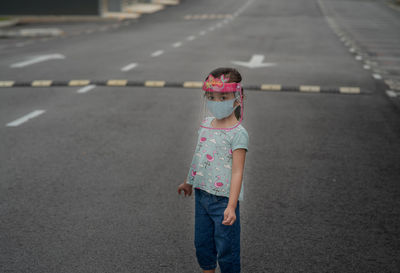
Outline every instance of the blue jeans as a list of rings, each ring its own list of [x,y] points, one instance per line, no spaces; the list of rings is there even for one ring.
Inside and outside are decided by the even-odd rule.
[[[217,260],[220,267],[221,273],[240,273],[240,225],[239,200],[235,211],[236,215],[236,220],[233,225],[223,225],[224,212],[228,204],[229,198],[227,197],[213,195],[202,190],[195,188],[195,240],[196,256],[200,267],[204,270],[216,269]]]

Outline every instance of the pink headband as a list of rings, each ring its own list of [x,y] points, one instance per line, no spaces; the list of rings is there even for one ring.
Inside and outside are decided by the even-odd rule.
[[[241,90],[241,84],[239,83],[229,83],[226,81],[229,81],[229,76],[227,79],[223,74],[220,78],[216,78],[211,75],[209,75],[209,76],[203,85],[202,90],[210,92],[240,92]]]

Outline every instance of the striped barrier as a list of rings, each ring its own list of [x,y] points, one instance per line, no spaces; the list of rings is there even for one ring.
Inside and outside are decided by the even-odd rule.
[[[76,79],[74,80],[69,80],[65,81],[59,80],[45,80],[23,81],[0,81],[0,88],[21,87],[80,87],[90,85],[120,87],[156,87],[160,88],[164,87],[183,88],[201,88],[204,82],[198,81],[170,82],[153,80],[143,81],[135,81],[124,79],[96,80]],[[361,91],[360,87],[351,87],[347,86],[341,87],[328,87],[309,85],[292,86],[275,84],[263,84],[259,85],[244,85],[245,90],[262,91],[290,91],[308,93],[328,93],[351,94],[369,94],[369,92]]]

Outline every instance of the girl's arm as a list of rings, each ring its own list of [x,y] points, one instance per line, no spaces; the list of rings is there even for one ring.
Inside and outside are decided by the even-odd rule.
[[[230,189],[230,193],[228,207],[232,207],[235,211],[237,204],[237,203],[241,188],[243,175],[245,161],[246,151],[245,149],[237,149],[233,151],[232,172]]]
[[[236,220],[236,216],[235,212],[237,205],[238,198],[240,193],[242,182],[243,173],[246,153],[245,149],[240,148],[233,151],[232,173],[230,189],[230,193],[228,205],[224,212],[224,219],[221,224],[228,225],[232,225]]]

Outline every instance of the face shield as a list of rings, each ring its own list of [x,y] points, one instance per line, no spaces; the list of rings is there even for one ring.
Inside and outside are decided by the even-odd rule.
[[[208,129],[225,130],[229,130],[237,127],[242,122],[243,116],[243,98],[242,87],[240,83],[228,83],[229,79],[223,75],[219,78],[215,78],[211,75],[209,75],[202,88],[203,91],[201,111],[201,123],[200,127]]]

